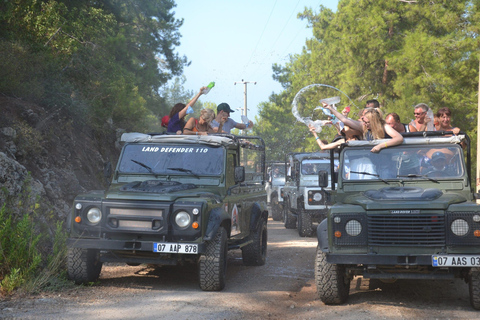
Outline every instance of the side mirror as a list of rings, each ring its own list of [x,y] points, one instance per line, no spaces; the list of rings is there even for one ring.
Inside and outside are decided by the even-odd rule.
[[[112,166],[110,161],[109,161],[105,163],[104,164],[104,168],[103,168],[105,180],[106,178],[107,180],[111,177],[112,173]]]
[[[319,187],[320,187],[324,188],[328,186],[328,171],[324,170],[320,170],[318,174],[318,179]]]
[[[245,181],[245,167],[241,166],[236,166],[234,169],[234,182],[237,184]]]

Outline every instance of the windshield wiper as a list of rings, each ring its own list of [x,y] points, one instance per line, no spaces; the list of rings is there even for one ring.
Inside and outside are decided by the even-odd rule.
[[[194,176],[199,179],[200,177],[191,170],[190,169],[180,168],[166,168],[169,170],[173,170],[183,172],[189,173],[193,175]]]
[[[154,178],[158,178],[158,174],[154,172],[152,168],[145,164],[141,162],[131,159],[131,161],[145,168],[152,174],[156,177]]]
[[[350,173],[354,173],[359,174],[368,175],[377,177],[378,179],[387,184],[389,184],[388,181],[384,180],[385,179],[380,178],[380,175],[368,172],[364,172],[350,171]]]
[[[406,175],[397,175],[397,179],[398,177],[413,178],[422,178],[427,179],[433,182],[438,183],[439,183],[437,179],[434,179],[425,175],[413,174],[410,174]]]

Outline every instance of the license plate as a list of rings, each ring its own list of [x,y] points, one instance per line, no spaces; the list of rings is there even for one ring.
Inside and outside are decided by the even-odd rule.
[[[471,267],[480,266],[480,256],[473,256],[455,255],[451,256],[451,255],[446,256],[438,255],[432,255],[432,266],[437,267]]]
[[[193,254],[197,254],[198,252],[198,244],[194,244],[172,243],[153,243],[153,252],[164,253],[172,253]]]

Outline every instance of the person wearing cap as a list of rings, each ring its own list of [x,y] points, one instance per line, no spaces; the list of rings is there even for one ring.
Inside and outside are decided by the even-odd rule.
[[[242,130],[249,128],[253,126],[253,122],[251,120],[248,124],[238,123],[230,118],[230,113],[234,112],[227,103],[220,103],[217,107],[217,114],[216,118],[212,122],[212,128],[218,128],[223,121],[222,131],[226,133],[230,133],[231,129],[236,128]]]
[[[200,96],[207,87],[201,87],[198,93],[186,105],[182,103],[177,103],[171,110],[169,114],[170,119],[168,123],[167,132],[169,133],[182,134],[185,124],[186,124],[184,119],[186,115],[194,112],[192,107],[197,101]]]
[[[453,175],[448,165],[447,158],[444,153],[440,151],[435,151],[432,155],[430,162],[429,162],[431,166],[430,171],[425,175],[432,177],[437,177],[449,176]]]
[[[162,117],[161,122],[161,126],[165,128],[169,127],[168,126],[168,125],[170,118],[168,115],[164,115],[166,116]]]

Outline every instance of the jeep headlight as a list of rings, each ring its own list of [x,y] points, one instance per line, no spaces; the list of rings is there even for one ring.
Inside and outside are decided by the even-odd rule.
[[[322,194],[319,192],[317,192],[313,194],[313,200],[316,202],[318,202],[322,200]]]
[[[181,228],[185,228],[190,225],[191,221],[191,216],[185,211],[179,211],[175,216],[175,223]]]
[[[457,219],[453,221],[451,225],[451,230],[455,235],[460,236],[465,236],[469,231],[469,226],[467,222],[465,220],[461,219]]]
[[[92,224],[98,224],[100,221],[102,217],[102,213],[100,209],[96,207],[93,207],[89,209],[86,216],[87,216],[87,220]]]
[[[357,236],[361,233],[362,229],[362,226],[360,222],[356,220],[350,220],[346,223],[345,228],[345,230],[348,235],[353,236]]]

